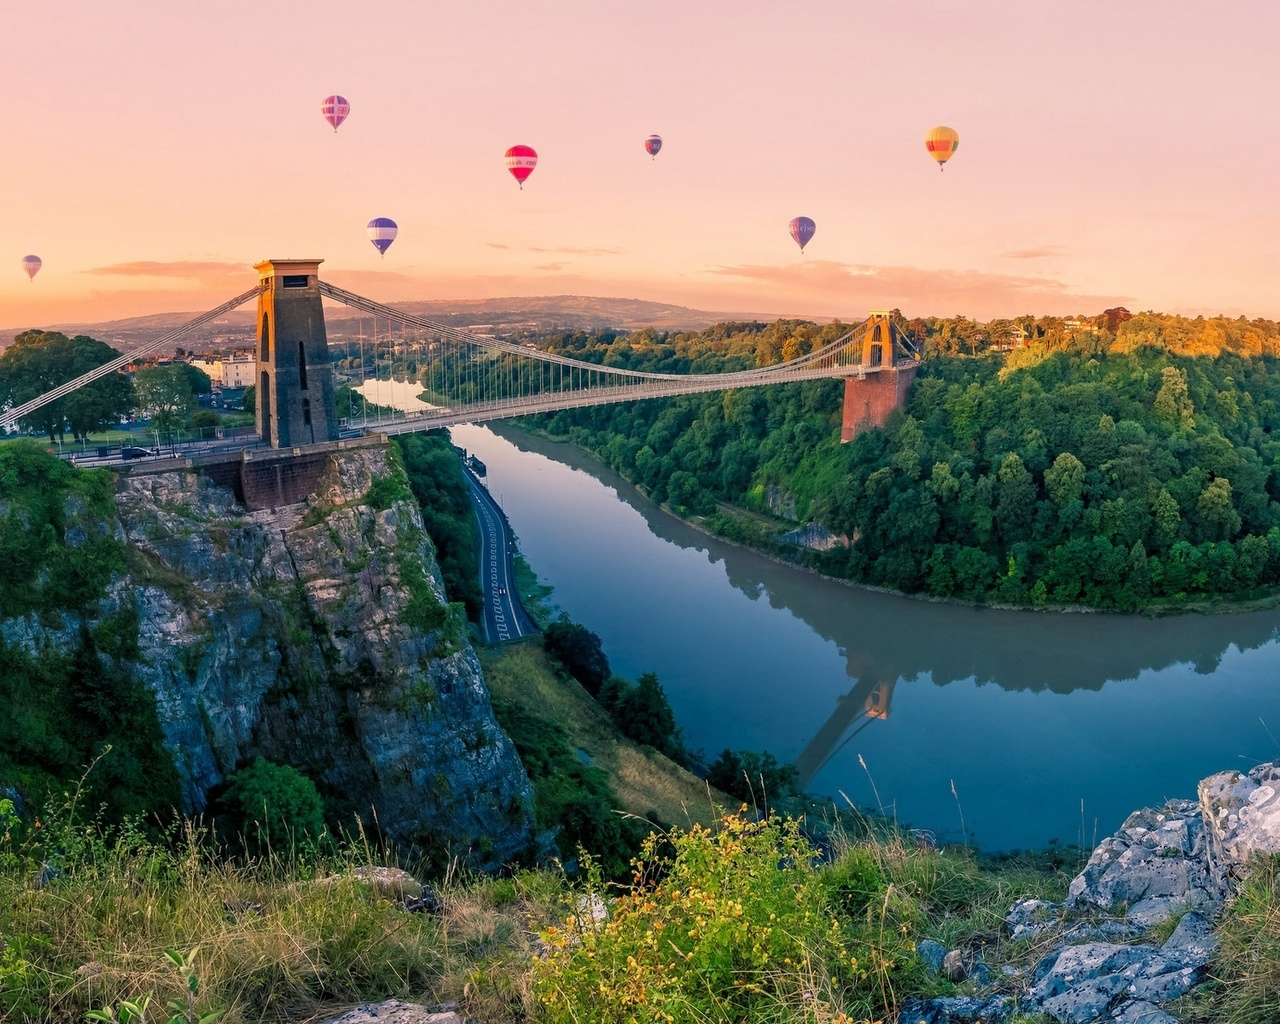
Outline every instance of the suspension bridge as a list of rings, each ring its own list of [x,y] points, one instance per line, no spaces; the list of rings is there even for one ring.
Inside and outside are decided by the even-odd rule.
[[[102,377],[172,348],[188,333],[256,299],[256,444],[294,454],[368,430],[384,436],[559,410],[823,378],[845,378],[842,436],[847,441],[866,426],[882,425],[889,412],[903,403],[920,358],[898,314],[877,310],[836,340],[784,362],[724,373],[653,373],[579,360],[512,341],[481,336],[340,288],[319,279],[319,260],[270,260],[257,265],[257,285],[169,332],[35,398],[0,411],[0,424],[7,428],[42,407]],[[348,383],[367,396],[373,381],[402,380],[419,388],[422,409],[369,423],[340,422],[335,403],[336,388]],[[351,308],[373,319],[368,354],[362,336],[359,360],[349,351],[335,359],[326,334],[323,300]]]

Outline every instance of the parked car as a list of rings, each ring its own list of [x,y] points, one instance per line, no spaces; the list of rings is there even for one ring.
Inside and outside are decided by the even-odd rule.
[[[159,451],[139,446],[124,446],[121,450],[121,458],[126,460],[131,459],[157,456]]]

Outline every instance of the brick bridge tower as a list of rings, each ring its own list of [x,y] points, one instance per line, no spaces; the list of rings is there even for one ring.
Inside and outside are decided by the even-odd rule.
[[[862,360],[856,376],[846,377],[843,407],[841,441],[847,443],[865,429],[883,426],[892,410],[903,405],[918,367],[918,355],[904,352],[899,358],[895,335],[896,329],[891,311],[870,311],[863,339]]]
[[[256,426],[262,441],[278,449],[338,440],[338,419],[318,277],[319,259],[306,260],[269,260],[255,265],[264,284],[257,306]]]

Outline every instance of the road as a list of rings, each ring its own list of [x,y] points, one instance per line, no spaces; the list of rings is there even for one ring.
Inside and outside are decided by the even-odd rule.
[[[488,491],[464,462],[463,468],[480,528],[480,579],[484,603],[481,623],[486,645],[521,639],[539,631],[520,602],[514,583],[512,543],[509,525],[503,513]]]

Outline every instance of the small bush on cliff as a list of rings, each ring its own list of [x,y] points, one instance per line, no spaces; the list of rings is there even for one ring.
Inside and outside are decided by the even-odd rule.
[[[223,824],[242,838],[250,853],[259,854],[274,852],[280,854],[311,845],[322,837],[325,831],[323,802],[313,782],[293,767],[275,764],[259,756],[251,765],[231,774],[226,790],[218,801],[220,811],[226,815]]]
[[[572,622],[563,615],[545,629],[543,638],[544,648],[558,659],[568,672],[593,696],[597,696],[610,674],[608,659],[603,651],[600,637],[580,624]]]
[[[680,739],[680,731],[666,695],[656,674],[643,673],[635,683],[616,675],[610,676],[602,686],[598,698],[622,733],[637,743],[654,748],[677,763],[683,765],[687,764],[688,756]]]
[[[918,908],[889,886],[874,904],[854,905],[848,915],[829,887],[813,850],[793,820],[750,821],[726,815],[714,831],[700,827],[649,838],[628,891],[612,904],[603,923],[581,910],[603,900],[594,885],[571,902],[572,913],[542,935],[550,951],[535,963],[535,990],[553,1024],[592,1020],[627,1022],[726,1020],[743,1021],[849,1021],[883,1017],[894,1003],[893,980],[914,959],[910,920]],[[668,841],[675,852],[664,857],[662,843]]]

